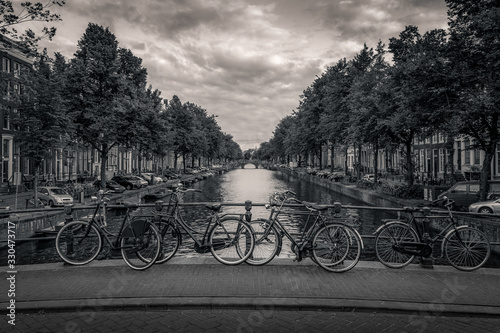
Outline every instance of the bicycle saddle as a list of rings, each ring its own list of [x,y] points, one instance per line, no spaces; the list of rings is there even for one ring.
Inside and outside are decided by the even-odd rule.
[[[214,211],[219,211],[221,209],[222,205],[222,204],[218,203],[220,204],[205,205],[206,208],[211,210]]]

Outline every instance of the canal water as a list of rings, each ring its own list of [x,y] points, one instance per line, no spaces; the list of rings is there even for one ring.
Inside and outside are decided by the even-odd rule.
[[[257,169],[250,164],[243,169],[236,169],[194,184],[190,187],[200,189],[202,193],[190,192],[184,195],[184,202],[208,202],[243,203],[248,200],[252,201],[252,219],[269,217],[270,212],[262,204],[269,203],[269,197],[275,192],[282,192],[288,190],[295,192],[297,200],[326,204],[332,204],[339,201],[342,205],[367,206],[363,202],[357,201],[303,180],[298,177],[265,169]],[[382,211],[376,211],[368,209],[342,209],[342,221],[356,228],[361,235],[372,235],[383,219],[392,217]],[[184,218],[197,232],[204,233],[207,224],[206,219],[210,212],[204,206],[185,206],[181,211]],[[280,215],[280,220],[288,231],[298,236],[303,230],[306,220],[305,210],[294,210],[288,209],[286,214]],[[183,235],[183,247],[179,250],[178,255],[190,257],[200,255],[193,251],[194,244],[187,235]],[[243,206],[224,206],[223,213],[232,214],[241,214],[246,212]],[[365,254],[373,257],[373,239],[365,237]],[[291,256],[290,243],[285,239],[281,256]],[[303,214],[293,214],[295,212]]]

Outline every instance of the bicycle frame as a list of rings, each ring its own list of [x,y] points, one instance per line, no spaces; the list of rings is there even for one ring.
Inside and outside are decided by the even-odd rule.
[[[315,214],[313,210],[310,210],[304,229],[304,230],[300,236],[300,238],[296,239],[289,233],[283,225],[278,219],[279,214],[280,214],[285,203],[290,200],[296,200],[293,198],[285,198],[277,210],[272,205],[270,216],[268,220],[272,222],[267,226],[267,227],[261,239],[264,239],[268,236],[273,225],[277,225],[280,232],[288,238],[299,250],[299,251],[303,251],[305,247],[316,229],[317,229],[318,223],[320,227],[327,225],[322,217],[321,213]],[[308,228],[309,222],[311,217],[315,217],[311,227]],[[282,244],[280,242],[278,251],[276,255],[280,254],[282,248]],[[261,240],[260,239],[255,241],[257,242]]]
[[[216,212],[212,212],[211,216],[208,217],[206,221],[208,222],[201,240],[195,235],[197,232],[192,228],[188,224],[183,218],[179,211],[179,193],[173,192],[169,200],[167,212],[171,210],[171,213],[167,216],[167,220],[172,222],[176,228],[181,227],[195,243],[195,249],[209,249],[209,244],[206,243],[206,240],[211,229],[219,223],[220,219],[226,216],[238,216],[238,219],[242,220],[242,216],[234,214],[220,214]],[[172,208],[169,207],[173,204]]]
[[[94,225],[98,230],[110,246],[112,250],[119,250],[123,248],[132,248],[130,247],[123,247],[119,245],[122,238],[124,238],[124,234],[131,232],[133,237],[137,237],[138,235],[134,227],[132,226],[133,222],[130,217],[131,208],[127,206],[127,211],[123,219],[118,233],[115,235],[106,230],[106,226],[102,226],[96,219],[96,216],[101,214],[101,207],[104,211],[103,217],[106,222],[106,210],[107,204],[102,202],[102,199],[98,201],[93,216],[89,222],[89,225]],[[83,239],[86,237],[90,231],[90,227],[82,238]],[[111,237],[116,237],[116,240],[112,241]],[[127,230],[125,227],[128,221]]]

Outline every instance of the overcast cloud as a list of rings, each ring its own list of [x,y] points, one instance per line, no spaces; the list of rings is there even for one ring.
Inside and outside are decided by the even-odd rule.
[[[397,37],[407,24],[417,25],[422,33],[431,29],[447,27],[446,7],[443,0],[372,0],[368,1],[290,0],[265,1],[256,0],[68,0],[64,7],[55,9],[62,15],[63,21],[56,23],[57,34],[53,41],[43,43],[50,53],[60,52],[68,59],[72,57],[89,22],[108,27],[116,36],[120,46],[130,49],[135,55],[143,59],[143,65],[148,69],[148,79],[153,88],[160,90],[165,100],[177,94],[182,102],[192,102],[206,109],[208,113],[218,115],[217,120],[223,131],[232,135],[243,149],[258,147],[260,143],[269,140],[277,123],[297,107],[303,90],[330,65],[345,57],[350,60],[365,44],[374,48],[379,40],[387,44],[390,37]]]

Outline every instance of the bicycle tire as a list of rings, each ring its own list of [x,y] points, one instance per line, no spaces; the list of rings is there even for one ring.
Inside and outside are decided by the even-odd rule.
[[[159,230],[161,237],[161,250],[159,255],[155,263],[161,264],[166,262],[172,258],[176,253],[182,241],[182,236],[179,230],[175,226],[172,222],[163,220],[159,224]]]
[[[61,259],[67,263],[73,265],[84,265],[90,262],[96,258],[102,249],[102,236],[96,227],[84,221],[72,221],[61,228],[57,234],[55,242],[56,250]]]
[[[415,255],[401,253],[393,249],[393,245],[403,242],[418,243],[419,239],[416,231],[405,223],[401,222],[390,222],[381,228],[375,239],[375,250],[377,259],[386,266],[390,268],[402,268],[410,264],[414,260]]]
[[[226,265],[235,265],[240,264],[245,261],[251,256],[255,243],[253,232],[251,227],[245,222],[238,219],[233,219],[229,218],[217,222],[210,231],[208,241],[210,248],[210,250],[215,259]]]
[[[457,229],[444,239],[443,244],[445,256],[450,264],[457,269],[464,271],[473,271],[483,266],[487,261],[491,252],[491,246],[485,234],[480,230],[470,227],[464,227]]]
[[[161,237],[155,225],[148,221],[144,220],[136,220],[131,222],[131,226],[125,229],[122,234],[121,245],[121,252],[124,260],[128,266],[136,270],[144,270],[152,266],[155,262],[161,250]]]
[[[260,266],[269,263],[278,253],[281,242],[281,234],[279,233],[274,225],[270,226],[271,221],[262,219],[263,220],[256,220],[249,222],[250,226],[254,233],[255,243],[253,251],[250,257],[246,261],[247,264],[255,266]],[[265,232],[268,234],[264,237]]]
[[[357,233],[348,226],[337,223],[331,223],[319,229],[315,234],[313,238],[312,247],[313,258],[318,265],[324,269],[331,272],[345,272],[356,266],[360,258],[362,246],[362,242]]]

